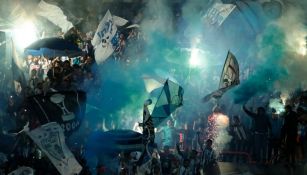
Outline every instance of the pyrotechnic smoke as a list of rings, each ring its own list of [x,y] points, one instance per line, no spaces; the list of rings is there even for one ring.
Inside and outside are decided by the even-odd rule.
[[[277,99],[271,99],[269,103],[269,107],[272,108],[274,108],[275,109],[277,114],[279,114],[285,111],[284,106],[284,104],[283,104],[281,99],[275,98]]]
[[[151,35],[157,31],[162,33],[165,37],[174,35],[173,34],[173,14],[170,7],[169,1],[157,0],[152,0],[147,2],[144,12],[144,18],[141,24],[142,31],[144,31],[146,36],[147,34],[149,37],[149,42],[152,41]]]
[[[265,93],[273,89],[275,85],[275,83],[281,79],[286,78],[287,73],[283,66],[281,62],[285,54],[285,36],[281,28],[273,24],[268,26],[261,36],[259,37],[258,41],[257,50],[253,51],[254,55],[253,54],[254,59],[257,59],[259,64],[255,71],[253,75],[252,75],[245,81],[239,86],[239,88],[234,91],[235,96],[234,97],[235,103],[244,103],[248,101],[252,97],[256,95],[261,93]]]
[[[303,47],[307,47],[304,44],[307,33],[307,29],[304,23],[304,13],[303,7],[307,7],[307,6],[292,6],[295,4],[289,4],[285,12],[279,20],[275,22],[270,22],[262,34],[258,36],[256,51],[252,49],[251,54],[259,62],[253,74],[234,91],[235,103],[245,103],[252,97],[267,92],[277,90],[288,92],[290,92],[299,87],[306,88],[306,80],[304,76],[307,72],[304,66],[307,62],[306,56],[302,54]]]
[[[230,136],[227,130],[227,129],[229,125],[229,117],[221,113],[213,113],[213,115],[216,115],[216,130],[217,136],[214,141],[217,147],[217,151],[219,152],[223,150],[231,140],[232,138],[232,136]]]

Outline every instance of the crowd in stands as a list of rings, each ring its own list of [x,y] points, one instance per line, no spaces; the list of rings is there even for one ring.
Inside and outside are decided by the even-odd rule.
[[[49,91],[72,90],[87,90],[94,81],[95,73],[95,64],[93,58],[89,56],[83,57],[70,58],[66,57],[58,57],[51,59],[53,60],[43,57],[38,57],[28,56],[27,60],[24,65],[25,68],[28,69],[29,74],[26,94],[27,96],[31,95],[35,95],[43,93],[47,93]]]
[[[268,165],[284,163],[293,167],[306,162],[306,115],[303,108],[299,107],[294,110],[290,105],[286,105],[284,113],[277,113],[275,110],[267,109],[260,107],[255,111],[244,106],[242,109],[247,114],[243,117],[250,118],[253,123],[251,127],[244,122],[242,116],[235,116],[230,117],[229,124],[225,129],[231,137],[230,141],[222,150],[218,149],[220,145],[217,144],[214,136],[209,137],[213,123],[206,115],[197,117],[197,119],[184,122],[180,127],[180,121],[174,117],[167,121],[164,126],[158,128],[156,134],[156,141],[158,145],[155,157],[156,165],[153,174],[168,174],[181,175],[200,174],[201,171],[211,175],[219,174],[218,161],[226,161],[236,163],[264,164]],[[85,60],[80,59],[80,63],[72,66],[69,60],[61,61],[58,58],[53,61],[45,60],[53,65],[50,69],[43,71],[42,66],[36,66],[33,62],[39,62],[37,58],[32,58],[29,67],[32,67],[32,74],[39,72],[42,74],[36,74],[30,78],[34,77],[41,80],[50,78],[50,87],[56,89],[64,87],[80,88],[80,86],[74,87],[75,82],[82,85],[80,77],[92,73],[87,65],[91,63],[91,58],[89,57]],[[2,165],[1,170],[6,174],[20,165],[35,165],[34,169],[36,170],[37,174],[46,174],[46,168],[50,174],[57,174],[57,171],[30,139],[22,138],[26,144],[20,145],[15,148],[14,154],[7,157],[8,161]],[[83,167],[82,174],[91,174],[87,168],[86,162],[83,158],[84,144],[88,136],[92,131],[99,130],[107,131],[104,121],[102,124],[98,123],[96,128],[89,125],[86,119],[79,130],[77,136],[81,144],[77,146],[72,143],[68,143],[70,148]],[[120,162],[118,172],[121,174],[130,174],[136,171],[136,165],[132,160],[132,155],[123,152],[119,157]],[[10,115],[5,121],[7,125],[0,124],[0,126],[6,126],[10,125],[10,121],[18,116],[23,116],[23,111],[17,111],[17,106],[19,102],[16,97],[10,98],[10,102],[7,110]],[[97,169],[97,174],[105,174],[107,167],[100,165]],[[71,79],[67,83],[63,78],[73,72]],[[62,78],[57,78],[56,70],[61,73]],[[34,88],[30,93],[42,93],[43,90],[36,92]],[[109,129],[116,128],[116,125]]]
[[[235,115],[230,118],[229,125],[225,129],[232,139],[221,149],[218,148],[222,146],[217,143],[216,136],[211,135],[211,127],[215,121],[208,120],[207,116],[198,117],[194,122],[193,120],[183,123],[181,128],[178,119],[173,118],[165,122],[165,126],[158,127],[156,133],[157,153],[155,160],[161,169],[156,168],[153,174],[195,175],[203,173],[213,175],[220,174],[219,161],[230,162],[238,164],[273,165],[279,164],[286,165],[293,168],[306,162],[306,156],[305,152],[306,146],[306,119],[304,116],[303,110],[300,106],[295,110],[290,105],[286,105],[285,112],[279,114],[274,110],[270,110],[260,107],[255,111],[243,106],[242,110],[247,114],[243,116],[250,119],[253,123],[250,128],[246,123],[241,121],[242,117]],[[121,174],[132,174],[136,172],[136,164],[133,163],[133,156],[128,153],[124,153],[119,156],[120,163],[118,172]],[[101,124],[97,123],[97,127],[91,127],[87,125],[87,127],[80,128],[82,133],[90,133],[90,130],[107,130],[104,122]],[[102,165],[98,170],[103,174],[107,168]]]
[[[290,166],[294,166],[298,163],[303,163],[306,159],[305,148],[306,150],[306,120],[303,119],[304,111],[301,107],[295,110],[290,106],[286,106],[286,112],[279,114],[273,110],[260,107],[255,111],[248,109],[244,106],[243,109],[246,114],[245,116],[231,115],[229,125],[225,129],[231,140],[222,150],[218,149],[220,145],[216,142],[215,138],[218,133],[214,133],[214,120],[209,120],[209,114],[195,117],[198,119],[186,121],[179,127],[178,120],[173,118],[167,121],[164,126],[158,128],[156,134],[156,140],[158,147],[153,156],[154,157],[152,174],[183,175],[197,175],[203,173],[211,175],[220,174],[218,165],[218,161],[228,161],[236,163],[277,164],[283,162],[289,163]],[[87,91],[97,80],[97,69],[93,55],[87,55],[74,58],[62,57],[53,58],[28,56],[24,64],[24,68],[27,73],[27,88],[25,92],[27,96],[42,94],[49,92],[68,90],[83,90]],[[28,165],[35,169],[35,174],[42,175],[54,175],[58,173],[45,155],[39,150],[36,145],[24,136],[24,141],[19,141],[25,143],[14,148],[14,153],[8,156],[6,162],[1,164],[0,173],[7,174],[21,165]],[[115,60],[122,60],[128,63],[131,59],[130,55],[142,54],[142,42],[134,42],[142,37],[137,29],[132,29],[126,37],[123,33],[119,35],[118,46],[112,56]],[[4,118],[0,118],[0,127],[16,128],[19,130],[25,125],[24,110],[18,93],[9,97],[7,109],[8,117]],[[105,124],[98,123],[96,128],[89,125],[86,118],[78,132],[78,139],[81,143],[77,146],[68,142],[69,146],[76,158],[83,168],[81,174],[87,175],[91,174],[83,157],[84,149],[84,145],[88,136],[92,131],[99,130],[107,131]],[[127,153],[119,154],[119,158],[118,174],[128,175],[135,173],[137,168],[132,155]],[[97,167],[97,174],[105,174],[107,167],[101,165]],[[250,119],[253,123],[251,127],[244,122],[242,122],[242,118],[250,115]],[[4,128],[0,128],[1,133],[9,129]],[[88,49],[85,42],[83,49]],[[113,125],[111,129],[117,128]]]

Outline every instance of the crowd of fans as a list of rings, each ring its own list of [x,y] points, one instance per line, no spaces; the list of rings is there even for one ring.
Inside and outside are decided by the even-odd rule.
[[[160,156],[162,172],[168,172],[165,174],[181,174],[182,170],[187,170],[191,174],[199,174],[200,170],[207,171],[207,174],[218,174],[217,161],[227,161],[237,163],[246,163],[267,165],[278,164],[285,164],[289,167],[295,169],[295,166],[302,165],[306,162],[306,156],[305,152],[306,146],[306,119],[303,108],[299,107],[294,111],[290,105],[286,105],[285,112],[278,114],[273,108],[273,111],[266,111],[264,107],[259,107],[255,113],[243,106],[243,110],[252,120],[252,127],[250,128],[240,120],[240,116],[233,116],[226,130],[232,139],[222,150],[217,149],[221,146],[215,139],[219,133],[212,135],[212,126],[218,121],[213,121],[206,117],[201,117],[194,121],[185,123],[183,127],[174,126],[175,120],[168,120],[165,126],[160,129],[157,133],[158,141],[160,136],[160,143],[161,151]],[[210,153],[205,152],[202,147],[204,141],[206,141],[206,148],[215,149],[217,150]],[[210,161],[208,165],[204,162]]]
[[[205,116],[199,117],[194,121],[185,122],[181,125],[176,117],[166,121],[165,126],[158,127],[156,132],[157,154],[153,156],[156,163],[159,168],[156,167],[153,174],[169,174],[180,175],[201,174],[201,172],[212,175],[220,174],[219,161],[231,162],[236,164],[243,163],[261,165],[286,165],[290,168],[305,164],[306,160],[305,148],[306,149],[306,115],[302,107],[298,107],[295,111],[290,105],[286,105],[284,113],[278,113],[274,110],[261,107],[257,108],[255,111],[244,106],[241,110],[245,112],[245,118],[252,121],[251,127],[244,122],[242,117],[235,115],[230,118],[229,125],[225,129],[227,133],[232,139],[225,145],[220,145],[216,138],[220,134],[218,130],[216,134],[211,133],[217,121]],[[134,174],[137,168],[133,161],[133,156],[128,153],[122,153],[119,157],[120,162],[118,171],[121,174]],[[97,130],[107,131],[108,129],[103,121],[102,125],[98,123],[96,128],[88,126],[81,128],[81,133],[90,133],[90,131]],[[102,165],[97,171],[106,172],[104,171],[109,168]],[[111,129],[117,128],[114,125]],[[222,111],[213,111],[217,113]]]
[[[275,164],[285,162],[290,166],[294,166],[298,163],[303,163],[306,159],[305,151],[306,145],[306,121],[304,117],[305,114],[303,108],[298,108],[294,111],[291,106],[288,105],[285,112],[280,114],[261,107],[255,111],[248,109],[244,106],[243,109],[252,122],[252,127],[241,121],[243,116],[234,115],[230,119],[229,125],[225,129],[227,133],[231,138],[230,142],[221,150],[216,140],[218,134],[215,130],[216,121],[206,115],[197,117],[196,121],[190,120],[179,126],[179,121],[173,118],[167,121],[165,126],[158,128],[156,134],[156,141],[158,145],[158,149],[153,156],[154,159],[153,174],[190,175],[197,175],[203,173],[211,175],[220,174],[218,165],[218,161],[227,161],[239,163]],[[23,66],[27,73],[27,87],[25,92],[26,96],[36,95],[51,92],[65,90],[83,90],[87,91],[97,80],[97,69],[93,55],[87,55],[74,58],[62,57],[53,58],[28,56]],[[12,148],[13,153],[7,157],[5,163],[0,162],[1,166],[0,174],[7,174],[15,169],[20,165],[30,166],[35,170],[38,175],[59,174],[44,154],[25,136],[21,136],[20,139],[23,144]],[[131,60],[130,54],[134,56],[141,54],[142,46],[142,42],[135,42],[135,40],[142,40],[141,34],[137,29],[133,29],[125,36],[123,33],[119,34],[119,39],[112,58],[127,62]],[[7,109],[8,117],[4,118],[0,118],[0,126],[2,131],[7,131],[7,128],[17,128],[19,131],[25,124],[24,113],[19,94],[15,94],[9,97],[9,101]],[[105,123],[102,124],[98,123],[96,128],[89,125],[86,119],[78,132],[77,136],[80,142],[77,146],[68,141],[68,145],[83,168],[81,174],[91,174],[83,157],[84,149],[84,145],[89,134],[95,130],[101,130],[106,131]],[[137,170],[136,165],[131,160],[133,156],[127,153],[121,153],[119,156],[118,174],[134,174]],[[105,174],[107,167],[101,165],[97,167],[97,174]],[[83,49],[87,48],[85,43]],[[113,125],[111,129],[116,129]],[[0,135],[5,134],[1,132]]]
[[[274,110],[260,107],[255,111],[244,106],[242,109],[246,114],[244,117],[252,119],[252,127],[248,126],[242,117],[234,115],[230,119],[228,127],[224,128],[231,137],[230,142],[220,150],[221,145],[217,143],[216,138],[219,133],[212,134],[217,121],[205,115],[197,117],[196,121],[190,120],[184,123],[173,117],[167,121],[165,126],[159,127],[156,132],[157,151],[154,159],[157,165],[153,174],[200,174],[201,171],[212,175],[221,173],[218,166],[218,161],[226,161],[237,163],[265,164],[267,165],[285,163],[292,168],[306,162],[306,113],[302,107],[298,107],[294,110],[290,105],[286,105],[284,113],[278,113]],[[24,144],[17,146],[13,154],[9,155],[7,163],[2,164],[2,171],[6,174],[10,172],[20,165],[27,165],[31,166],[35,169],[37,174],[46,174],[46,168],[50,174],[57,174],[56,170],[42,153],[31,141],[25,136],[20,138]],[[50,87],[56,89],[63,87],[73,87],[75,82],[82,84],[82,80],[75,78],[70,79],[70,84],[65,84],[64,80],[60,81],[53,74],[54,69],[61,68],[62,78],[73,72],[76,77],[90,73],[86,66],[91,59],[87,60],[80,60],[80,64],[72,66],[68,60],[62,61],[55,59],[55,61],[45,60],[54,65],[48,70],[38,69],[41,73],[31,77],[41,77],[46,79],[50,77]],[[96,128],[89,125],[86,119],[76,135],[80,141],[80,145],[75,146],[75,142],[68,143],[68,145],[84,169],[81,174],[90,174],[83,156],[84,150],[84,143],[91,132],[97,130],[107,131],[108,129],[103,121],[102,125],[98,123]],[[131,162],[132,156],[128,153],[123,153],[118,156],[120,161],[118,171],[121,174],[128,174],[136,171],[136,164]],[[10,102],[7,110],[10,115],[7,119],[3,119],[1,126],[8,127],[14,118],[22,118],[23,111],[18,112],[16,107],[20,102],[15,98],[10,98]],[[97,174],[105,174],[107,167],[100,165],[97,169]],[[33,64],[30,72],[34,73],[39,71],[32,71],[37,67],[44,67]],[[38,93],[33,88],[31,93]],[[22,127],[25,124],[22,124],[18,127]],[[38,92],[43,94],[43,90]],[[6,125],[2,125],[5,120]],[[112,129],[117,127],[112,125]],[[213,111],[218,112],[222,113],[222,111]]]
[[[94,81],[95,75],[95,64],[93,58],[89,56],[83,57],[70,58],[66,57],[56,57],[51,60],[47,58],[43,57],[38,57],[28,56],[27,60],[23,66],[28,70],[29,74],[27,88],[26,92],[26,96],[39,94],[43,93],[47,93],[49,91],[72,90],[87,90]]]

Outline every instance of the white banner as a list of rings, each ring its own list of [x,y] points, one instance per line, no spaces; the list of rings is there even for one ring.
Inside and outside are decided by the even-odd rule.
[[[30,167],[29,167],[24,166],[20,167],[17,169],[8,174],[9,175],[34,175],[34,170]]]
[[[62,9],[57,6],[50,4],[47,3],[42,0],[38,5],[39,9],[38,10],[37,15],[44,17],[53,23],[61,28],[63,33],[65,33],[73,27],[73,25],[71,22],[67,20],[67,16],[65,16],[62,10]]]
[[[117,31],[117,28],[115,24],[114,23],[113,18],[109,10],[108,10],[103,18],[100,22],[97,29],[93,39],[92,42],[92,43],[94,46],[98,46],[101,42],[110,43],[112,39],[115,35]]]
[[[204,17],[205,21],[206,22],[212,25],[215,25],[220,26],[235,8],[236,6],[232,4],[215,3],[207,12]]]
[[[65,143],[65,138],[64,133],[61,127],[58,123],[54,122],[50,122],[52,123],[48,123],[26,133],[31,137],[31,138],[45,154],[46,154],[53,164],[62,175],[71,175],[78,174],[82,169],[82,168],[76,160],[74,156],[68,148]]]
[[[112,16],[112,15],[109,10],[108,10],[103,18],[100,22],[97,29],[93,39],[92,38],[92,43],[95,48],[95,58],[97,62],[97,63],[101,63],[109,57],[114,52],[116,44],[117,44],[118,40],[117,30],[117,26],[121,26],[125,25],[128,21],[126,19],[116,16]]]

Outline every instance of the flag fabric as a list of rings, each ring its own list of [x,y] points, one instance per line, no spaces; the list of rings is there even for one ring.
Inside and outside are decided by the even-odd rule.
[[[219,85],[219,89],[207,95],[202,99],[204,103],[205,102],[208,102],[211,98],[217,99],[221,98],[224,93],[231,88],[239,84],[240,84],[240,76],[239,65],[235,56],[229,51],[226,58],[222,72],[220,79]]]
[[[151,115],[153,120],[154,126],[157,126],[166,118],[179,107],[183,105],[183,97],[184,89],[179,85],[169,80],[166,80],[166,81],[156,103]]]
[[[30,167],[29,167],[24,166],[20,167],[12,172],[7,175],[34,175],[34,170]]]
[[[155,90],[159,88],[163,87],[163,85],[165,81],[165,79],[157,77],[145,76],[142,77],[144,82],[145,88],[148,93],[150,93]]]
[[[24,166],[20,167],[12,172],[7,175],[34,175],[34,170],[30,167],[29,167]]]
[[[60,174],[65,175],[72,175],[80,173],[82,169],[80,165],[76,160],[74,156],[68,148],[66,144],[65,143],[65,138],[64,133],[61,127],[58,123],[54,122],[50,122],[35,129],[30,131],[26,132],[29,136],[34,142],[43,152],[49,159],[59,172]]]
[[[128,25],[130,26],[126,27],[127,29],[134,28],[140,28],[140,25],[136,24],[131,24],[133,25]]]
[[[226,58],[223,70],[221,76],[219,85],[219,89],[221,89],[231,87],[239,84],[240,83],[239,70],[239,65],[235,56],[229,51]]]
[[[67,17],[62,10],[62,9],[55,5],[49,4],[42,0],[38,5],[39,9],[38,10],[37,15],[41,16],[47,19],[56,25],[61,28],[62,32],[65,33],[70,30],[73,26],[73,25],[69,20],[68,22]]]
[[[128,22],[129,21],[125,19],[117,16],[113,15],[114,24],[117,26],[123,26],[127,24]]]
[[[235,5],[231,4],[225,4],[218,2],[217,2],[208,10],[204,16],[204,18],[205,22],[211,25],[220,26],[221,26],[226,19],[236,7]]]
[[[95,58],[98,63],[101,63],[113,54],[114,50],[118,47],[119,41],[118,43],[119,37],[119,33],[117,29],[117,26],[121,26],[126,24],[128,21],[122,18],[116,16],[112,16],[112,15],[109,10],[108,10],[103,18],[100,22],[97,29],[95,34],[92,40],[92,43],[95,49]]]
[[[66,136],[69,136],[80,127],[82,121],[85,115],[86,105],[86,93],[82,91],[61,91],[57,92],[51,92],[44,94],[36,95],[28,97],[25,101],[25,106],[30,116],[30,126],[29,124],[30,129],[34,129],[40,125],[45,124],[51,122],[56,122],[60,124],[64,131]]]

